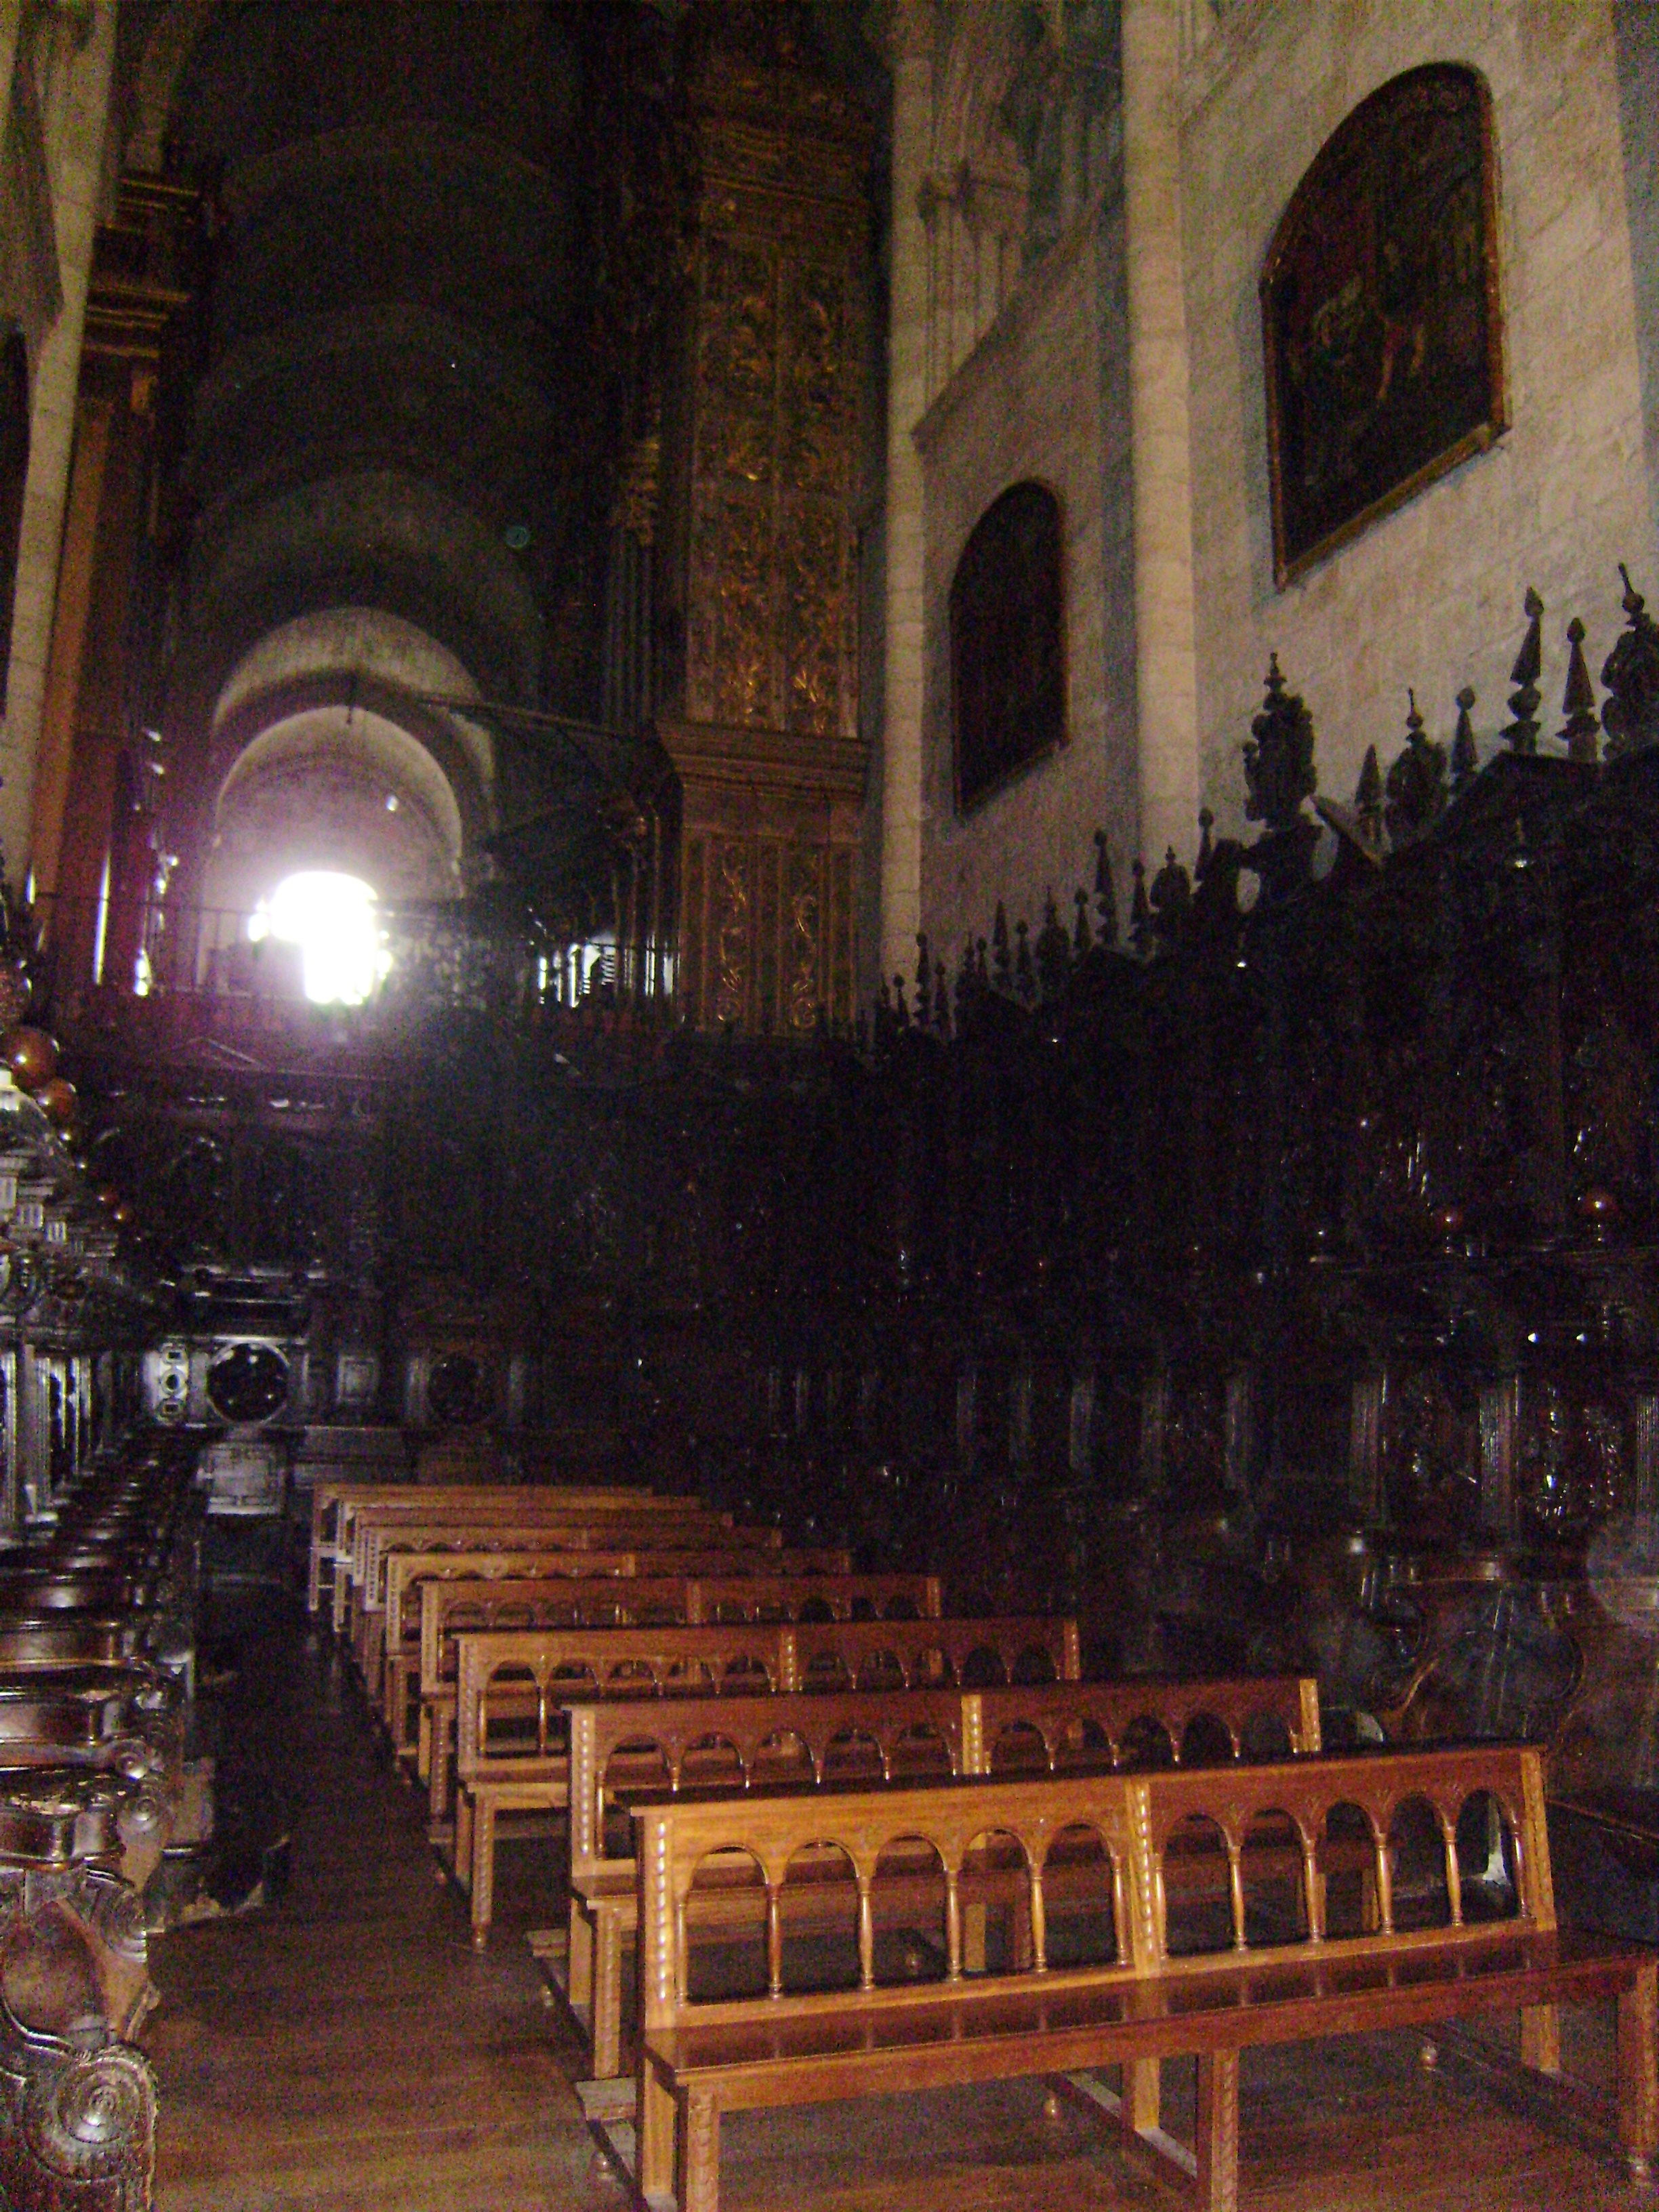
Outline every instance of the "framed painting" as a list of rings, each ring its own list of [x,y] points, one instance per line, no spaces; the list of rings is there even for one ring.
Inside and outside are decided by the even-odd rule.
[[[1042,484],[1024,481],[1003,492],[979,520],[963,550],[950,589],[949,617],[954,780],[957,810],[964,814],[988,799],[1025,768],[1059,749],[1065,742],[1062,522],[1059,501]]]
[[[1276,581],[1281,588],[1317,560],[1493,441],[1506,426],[1496,242],[1494,161],[1489,99],[1480,77],[1460,65],[1432,64],[1388,82],[1346,118],[1304,176],[1278,228],[1261,277]]]

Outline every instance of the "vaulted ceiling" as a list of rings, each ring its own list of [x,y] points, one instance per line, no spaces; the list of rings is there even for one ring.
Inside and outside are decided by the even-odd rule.
[[[677,241],[673,75],[696,18],[804,22],[831,67],[873,65],[846,0],[807,10],[670,0],[128,0],[122,15],[127,160],[206,183],[217,228],[213,288],[174,471],[166,635],[157,641],[153,714],[167,741],[175,844],[201,848],[185,872],[205,883],[208,836],[231,773],[222,733],[261,734],[258,699],[225,713],[227,687],[273,634],[316,644],[316,666],[285,665],[269,711],[307,713],[310,757],[327,687],[341,688],[343,629],[361,617],[367,659],[390,623],[410,640],[408,669],[453,668],[471,698],[592,717],[599,708],[605,543],[620,464],[642,428]],[[459,806],[481,833],[537,801],[534,744],[511,746]],[[434,709],[410,675],[404,726],[427,744]],[[377,711],[385,715],[399,679],[380,655]],[[456,716],[453,750],[476,747],[477,724]]]

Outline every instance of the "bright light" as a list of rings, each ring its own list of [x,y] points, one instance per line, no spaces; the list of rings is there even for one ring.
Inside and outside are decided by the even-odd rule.
[[[306,871],[285,878],[258,906],[248,924],[248,936],[256,944],[269,936],[301,948],[305,996],[313,1004],[362,1005],[392,965],[375,911],[376,894],[366,882],[335,871]]]

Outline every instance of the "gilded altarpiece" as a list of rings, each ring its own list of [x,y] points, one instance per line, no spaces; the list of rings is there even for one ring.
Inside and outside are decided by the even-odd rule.
[[[684,655],[660,732],[684,783],[678,997],[693,1022],[795,1031],[854,1015],[856,986],[854,883],[866,761],[858,732],[855,500],[859,492],[868,362],[866,125],[843,94],[798,71],[717,53],[705,60],[693,100],[696,216],[688,260],[678,420],[671,409],[668,436],[667,597],[679,605]]]

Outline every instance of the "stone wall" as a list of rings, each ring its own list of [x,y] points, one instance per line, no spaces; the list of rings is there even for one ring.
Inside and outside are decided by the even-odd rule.
[[[1314,714],[1324,790],[1346,799],[1370,742],[1386,762],[1402,740],[1407,685],[1415,684],[1432,734],[1449,736],[1458,687],[1476,687],[1475,726],[1485,750],[1506,720],[1506,679],[1522,630],[1522,593],[1531,584],[1546,599],[1545,729],[1559,727],[1567,620],[1582,613],[1597,671],[1619,624],[1617,560],[1659,601],[1642,370],[1651,372],[1653,274],[1633,276],[1632,224],[1653,226],[1638,190],[1652,167],[1651,88],[1659,12],[1607,0],[1513,5],[1510,0],[1237,0],[1202,15],[1182,76],[1181,122],[1194,473],[1200,728],[1206,795],[1224,828],[1237,822],[1244,793],[1239,757],[1272,648]],[[1331,132],[1358,102],[1396,73],[1433,59],[1478,69],[1491,91],[1498,164],[1498,240],[1510,428],[1502,438],[1279,592],[1273,580],[1258,277],[1277,224],[1298,181]]]
[[[916,434],[923,459],[926,519],[922,923],[937,952],[953,965],[965,936],[985,933],[999,897],[1037,927],[1049,889],[1067,910],[1072,886],[1090,878],[1094,828],[1107,827],[1120,869],[1134,847],[1135,787],[1132,586],[1128,566],[1128,486],[1123,459],[1121,350],[1109,346],[1121,215],[1109,194],[1027,270],[1018,289],[929,409]],[[954,571],[970,530],[1002,490],[1026,478],[1043,483],[1059,499],[1064,524],[1066,742],[964,817],[957,812],[953,790],[948,601]]]

